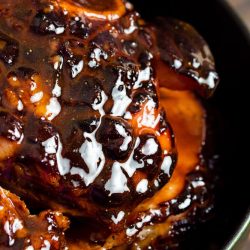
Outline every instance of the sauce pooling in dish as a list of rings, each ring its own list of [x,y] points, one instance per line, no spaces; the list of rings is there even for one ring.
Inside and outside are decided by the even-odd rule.
[[[215,71],[213,58],[206,43],[192,27],[177,20],[163,20],[162,25],[145,23],[129,3],[120,0],[104,2],[88,1],[25,0],[21,1],[3,1],[0,6],[0,183],[5,188],[27,200],[33,207],[54,209],[72,217],[79,217],[89,221],[81,226],[74,223],[66,233],[69,248],[91,249],[136,246],[146,247],[155,244],[159,237],[168,238],[172,228],[182,218],[190,219],[189,213],[198,208],[205,211],[210,205],[209,200],[203,201],[208,188],[205,180],[206,170],[199,157],[205,140],[205,112],[193,91],[204,96],[210,96],[217,84],[218,77]],[[100,225],[99,231],[95,228],[74,239],[74,226],[84,233],[88,224]],[[6,241],[3,246],[12,247]]]

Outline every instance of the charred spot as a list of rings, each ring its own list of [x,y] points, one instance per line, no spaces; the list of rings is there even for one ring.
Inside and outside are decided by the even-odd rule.
[[[13,65],[16,61],[18,57],[19,51],[19,47],[18,42],[11,38],[1,32],[0,33],[0,60],[1,60],[6,64],[9,66]]]
[[[152,57],[153,57],[151,53],[147,51],[143,51],[139,56],[138,60],[143,68],[148,67],[146,66],[150,66]]]
[[[46,169],[47,172],[51,174],[58,171],[57,167],[56,154],[58,149],[59,143],[58,135],[56,130],[53,125],[47,122],[43,121],[35,120],[30,117],[30,120],[25,128],[25,138],[26,142],[21,150],[20,155],[25,155],[25,158],[19,157],[18,161],[22,164],[29,166],[32,164],[38,164]]]
[[[149,101],[152,101],[154,104],[154,108],[157,109],[159,104],[158,103],[158,98],[156,94],[156,92],[152,91],[150,84],[151,83],[144,83],[142,88],[133,96],[132,101],[127,110],[134,114],[135,113],[140,112],[145,104]],[[152,87],[154,86],[153,84]],[[149,88],[149,92],[148,90]]]
[[[133,113],[133,114],[138,112],[141,111],[142,107],[142,105],[146,103],[148,99],[148,97],[147,93],[139,93],[141,92],[137,93],[133,96],[132,102],[129,107],[128,110],[129,112]]]
[[[71,78],[75,78],[76,77],[82,72],[84,65],[83,57],[80,55],[75,55],[72,57],[68,60],[67,59],[67,64],[70,69],[70,74]]]
[[[66,62],[67,68],[69,75],[72,79],[76,78],[83,70],[84,66],[84,63],[83,56],[75,52],[78,48],[83,49],[84,47],[83,43],[80,41],[75,39],[71,39],[66,41],[60,46],[60,47],[58,51],[59,54],[63,57],[65,62]]]
[[[66,25],[66,24],[63,11],[57,11],[59,12],[54,11],[46,13],[42,11],[38,12],[40,13],[37,13],[33,20],[31,25],[31,29],[36,33],[41,35],[52,34],[56,34],[58,35],[64,33]]]
[[[89,118],[91,119],[82,120],[78,121],[78,124],[79,126],[84,132],[91,133],[97,128],[98,123],[99,119],[95,118]]]
[[[69,39],[65,41],[60,45],[58,52],[61,55],[65,58],[65,62],[73,57],[74,57],[74,49],[80,49],[84,48],[84,46],[83,42],[79,39]]]
[[[59,53],[67,60],[71,58],[73,55],[72,46],[73,48],[72,44],[72,40],[68,40],[66,41],[61,45],[59,49]]]
[[[54,127],[51,123],[40,120],[36,120],[30,119],[30,123],[29,121],[25,130],[26,137],[29,142],[33,144],[40,143],[56,135],[56,131]]]
[[[6,111],[0,111],[0,136],[1,136],[11,141],[13,141],[17,142],[21,140],[23,134],[24,126],[23,124],[18,118]]]
[[[120,48],[118,48],[116,39],[112,36],[110,32],[108,30],[103,32],[102,32],[97,35],[91,42],[92,46],[95,47],[101,48],[102,50],[107,52],[108,53],[112,55],[114,55],[114,53]]]
[[[90,32],[90,27],[89,29],[88,24],[84,23],[79,17],[75,17],[70,20],[69,29],[71,34],[77,37],[84,39],[88,37]]]
[[[97,141],[102,144],[104,151],[105,154],[110,158],[115,160],[124,159],[128,156],[132,149],[133,141],[132,129],[128,123],[123,119],[109,116],[103,116],[101,124],[96,134]]]
[[[101,95],[102,90],[101,85],[99,80],[93,77],[89,77],[87,76],[79,79],[78,81],[67,84],[63,90],[62,97],[63,101],[64,101],[73,105],[80,104],[86,104],[90,105],[97,104],[101,103],[102,99],[102,93]]]
[[[177,238],[182,236],[189,231],[192,227],[193,222],[192,224],[191,214],[186,217],[179,220],[175,221],[174,222],[171,229],[169,233],[170,238],[176,239]]]
[[[16,77],[18,78],[16,79],[21,79],[25,81],[30,79],[33,75],[37,74],[35,70],[30,68],[24,67],[20,67],[16,70],[11,72],[7,75],[7,78]]]

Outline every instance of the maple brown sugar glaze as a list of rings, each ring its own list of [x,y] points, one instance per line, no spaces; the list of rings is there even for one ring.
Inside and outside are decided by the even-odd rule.
[[[210,183],[207,179],[208,172],[202,156],[202,150],[206,140],[206,112],[199,99],[212,95],[218,81],[213,58],[207,44],[193,28],[187,24],[177,20],[159,18],[152,23],[146,23],[128,2],[119,0],[99,1],[91,0],[71,1],[41,0],[7,1],[0,2],[0,181],[2,195],[0,201],[0,245],[7,249],[132,249],[159,249],[158,240],[163,238],[168,245],[180,231],[186,230],[209,213],[213,205],[210,192]],[[30,231],[30,217],[53,226]],[[41,215],[31,216],[24,203],[16,195],[20,196],[34,211],[44,210]],[[48,217],[51,212],[54,217]]]

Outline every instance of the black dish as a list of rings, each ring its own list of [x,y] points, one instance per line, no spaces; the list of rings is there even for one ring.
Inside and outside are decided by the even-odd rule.
[[[138,10],[145,19],[151,19],[157,16],[172,16],[191,23],[203,36],[210,46],[214,54],[221,81],[214,97],[209,100],[209,105],[214,110],[213,122],[216,127],[216,135],[215,150],[219,157],[219,161],[217,167],[219,178],[216,190],[216,215],[210,222],[203,225],[190,235],[187,235],[187,239],[180,248],[183,249],[232,249],[237,247],[249,228],[250,212],[250,205],[248,165],[247,159],[249,147],[246,146],[249,140],[248,125],[246,120],[249,113],[248,92],[247,90],[250,83],[249,69],[250,65],[249,61],[250,57],[250,36],[235,14],[224,1],[197,1],[193,0],[185,1],[178,0],[170,1],[156,1],[134,0],[133,2]]]

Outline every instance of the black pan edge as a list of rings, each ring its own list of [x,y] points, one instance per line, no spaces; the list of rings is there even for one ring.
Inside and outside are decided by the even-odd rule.
[[[250,207],[249,207],[244,219],[243,219],[238,228],[235,232],[231,240],[227,243],[223,249],[226,250],[241,250],[248,237],[250,233]],[[236,12],[225,0],[219,0],[221,5],[223,5],[223,7],[228,13],[234,21],[237,24],[238,28],[245,37],[245,40],[247,40],[250,47],[250,33],[248,29]]]

